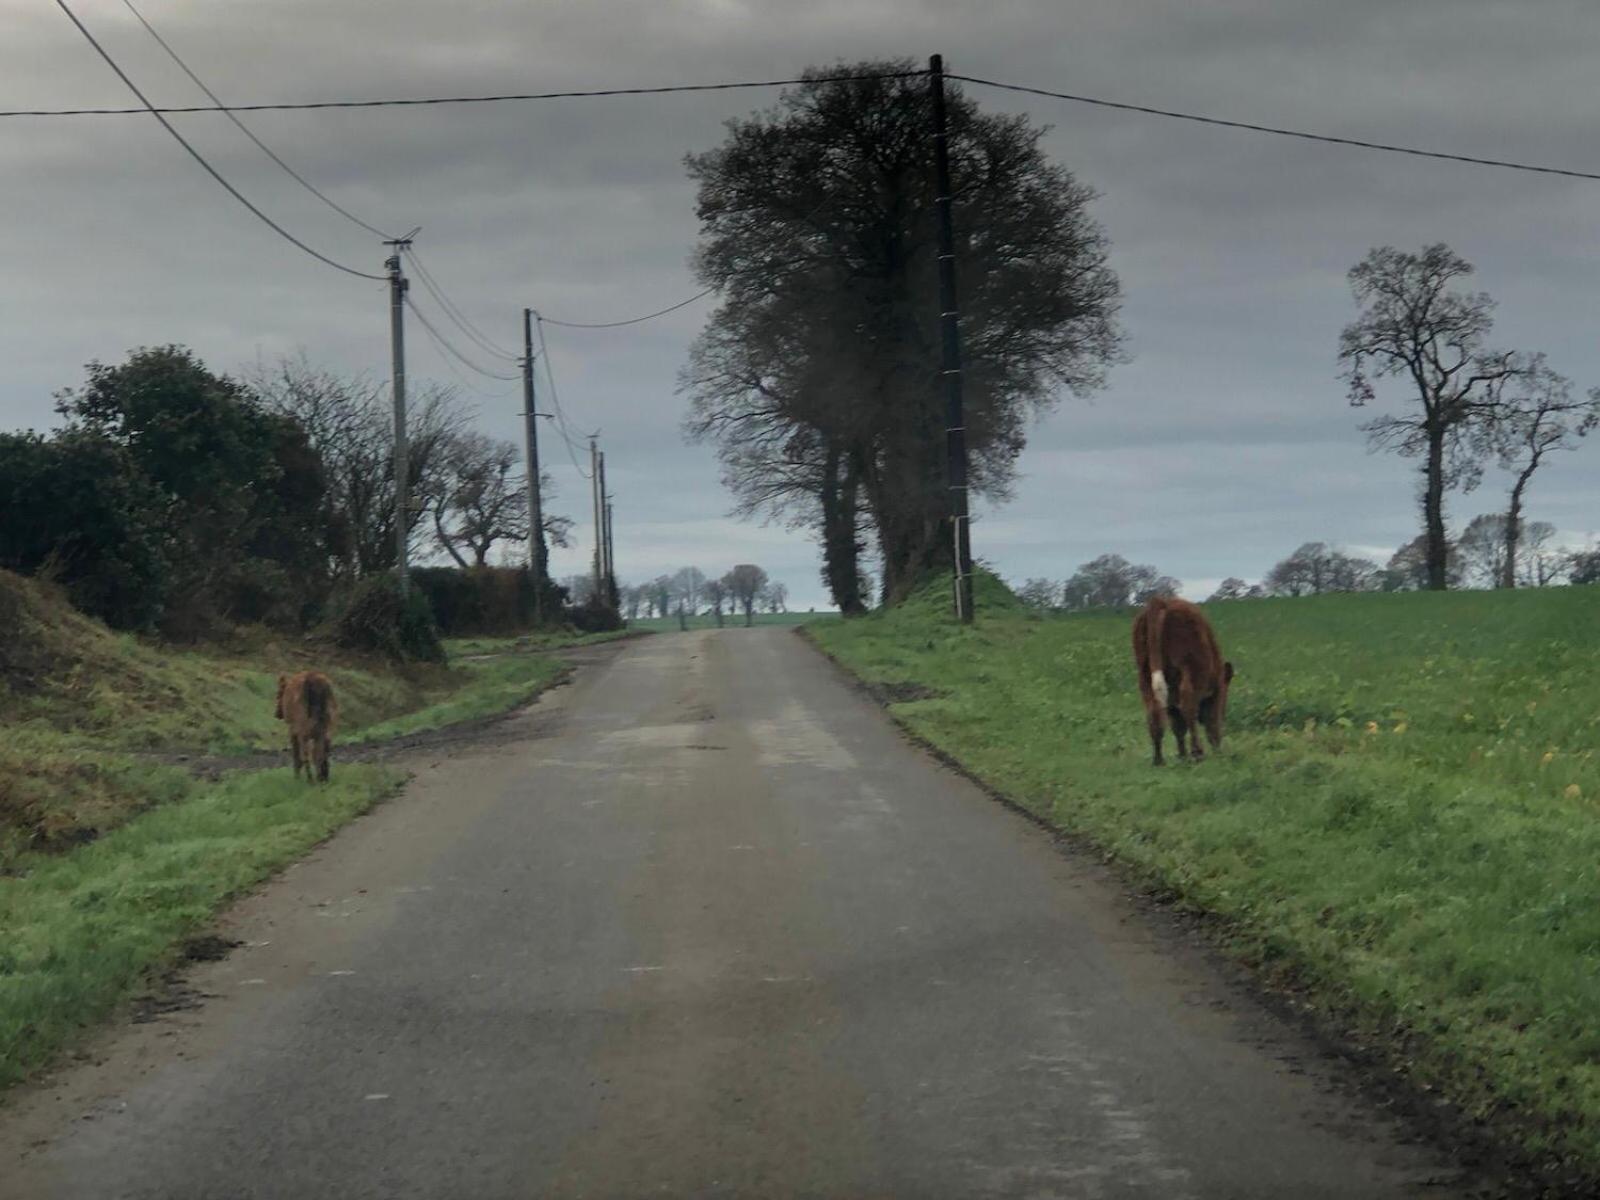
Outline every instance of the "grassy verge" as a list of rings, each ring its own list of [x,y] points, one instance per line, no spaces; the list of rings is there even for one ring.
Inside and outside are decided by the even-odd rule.
[[[917,699],[891,705],[895,718],[1027,808],[1104,848],[1189,905],[1225,918],[1243,957],[1292,979],[1358,1034],[1386,1045],[1413,1077],[1515,1133],[1531,1152],[1600,1177],[1600,694],[1600,589],[1566,588],[1537,592],[1335,597],[1211,605],[1225,653],[1238,665],[1227,750],[1199,766],[1152,770],[1133,674],[1128,615],[1033,618],[993,583],[983,591],[979,625],[963,630],[945,618],[942,587],[889,614],[810,626],[816,643],[865,680]]]
[[[24,855],[13,878],[0,878],[0,1088],[15,1082],[48,1062],[92,1024],[104,1019],[173,955],[181,938],[206,924],[223,903],[302,854],[396,785],[398,774],[381,768],[354,766],[338,769],[327,787],[308,787],[281,770],[234,776],[145,813],[91,845],[64,856]]]
[[[529,701],[564,673],[563,663],[538,654],[516,655],[464,663],[465,682],[446,696],[418,710],[361,728],[339,738],[344,744],[380,741],[504,713]]]
[[[451,660],[472,656],[535,652],[607,642],[633,636],[640,631],[631,627],[626,629],[584,634],[556,631],[504,636],[448,638],[442,642]]]

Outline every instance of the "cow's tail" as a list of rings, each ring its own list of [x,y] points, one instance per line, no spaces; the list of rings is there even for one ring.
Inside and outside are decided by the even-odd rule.
[[[1169,692],[1164,670],[1164,657],[1163,640],[1164,624],[1168,610],[1164,602],[1158,597],[1150,603],[1146,614],[1147,658],[1151,675],[1151,688],[1158,703],[1164,708],[1169,706]]]
[[[314,729],[320,732],[327,732],[331,724],[334,711],[334,703],[331,684],[327,678],[319,675],[312,675],[305,680],[303,692],[307,714]]]

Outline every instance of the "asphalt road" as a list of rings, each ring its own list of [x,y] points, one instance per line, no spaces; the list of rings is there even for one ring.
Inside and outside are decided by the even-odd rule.
[[[1465,1194],[1454,1170],[1357,1100],[1308,1044],[1245,997],[1202,952],[1139,914],[1101,870],[1063,855],[1043,833],[905,743],[881,713],[790,631],[758,628],[651,637],[598,652],[577,679],[479,745],[419,766],[414,784],[229,914],[223,928],[247,944],[189,977],[199,1004],[106,1034],[86,1062],[20,1094],[0,1115],[0,1197],[27,1198],[590,1197],[1376,1197]]]

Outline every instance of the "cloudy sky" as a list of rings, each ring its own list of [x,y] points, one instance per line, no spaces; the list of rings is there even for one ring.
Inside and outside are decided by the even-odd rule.
[[[1593,298],[1600,275],[1600,183],[1369,153],[975,88],[982,103],[1050,123],[1049,152],[1102,194],[1094,209],[1111,237],[1132,356],[1091,403],[1067,399],[1034,429],[1014,502],[981,512],[974,548],[1009,577],[1061,576],[1106,550],[1157,565],[1200,595],[1225,574],[1256,578],[1300,542],[1317,538],[1380,556],[1417,527],[1409,463],[1368,455],[1335,375],[1336,335],[1354,311],[1343,273],[1373,245],[1446,241],[1479,266],[1477,284],[1499,299],[1498,342],[1543,351],[1584,389],[1600,383]],[[1585,0],[1345,0],[994,0],[986,5],[909,0],[548,0],[516,5],[470,0],[142,0],[141,10],[223,99],[236,103],[578,89],[790,77],[810,63],[943,52],[952,71],[1141,104],[1476,155],[1600,171],[1594,109],[1600,26]],[[686,261],[697,233],[681,156],[717,144],[723,120],[771,102],[769,93],[721,93],[443,107],[255,114],[251,127],[303,174],[373,225],[421,229],[421,259],[478,326],[505,345],[519,340],[521,305],[576,322],[625,319],[696,292]],[[88,359],[117,360],[134,346],[180,341],[224,371],[291,351],[349,372],[388,370],[384,285],[338,274],[277,239],[205,176],[149,117],[0,118],[0,427],[49,426],[53,391],[78,382]],[[637,580],[690,562],[710,571],[754,560],[788,583],[801,607],[823,603],[813,546],[800,533],[730,520],[710,449],[683,444],[675,376],[709,306],[705,301],[651,323],[615,331],[551,330],[551,361],[574,428],[601,429],[616,501],[618,572]],[[0,109],[129,104],[130,97],[53,3],[0,0]],[[297,235],[341,261],[378,272],[383,247],[298,188],[217,114],[174,118],[225,175]],[[118,0],[75,0],[78,13],[157,103],[204,102]],[[1581,542],[1600,529],[1600,445],[1588,445],[1538,475],[1528,511]],[[479,425],[504,437],[520,436],[514,387],[470,375]],[[586,487],[551,438],[556,501],[589,537]],[[1502,504],[1503,479],[1492,474],[1480,491],[1450,502],[1457,523]],[[412,373],[457,384],[441,355],[414,329]],[[570,552],[554,569],[581,570],[583,552]]]

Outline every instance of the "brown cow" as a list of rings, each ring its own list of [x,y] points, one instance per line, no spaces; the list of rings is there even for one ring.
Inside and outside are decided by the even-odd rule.
[[[326,675],[315,671],[305,671],[292,676],[280,675],[278,679],[276,716],[288,722],[294,771],[298,779],[303,764],[308,783],[312,780],[314,766],[317,779],[325,782],[329,779],[331,739],[336,727],[338,708],[331,681]]]
[[[1180,598],[1153,597],[1133,623],[1133,644],[1140,686],[1153,747],[1153,764],[1164,765],[1162,746],[1166,720],[1170,717],[1180,757],[1200,761],[1204,756],[1197,733],[1203,724],[1213,749],[1220,748],[1229,686],[1235,672],[1231,663],[1224,661],[1211,626],[1197,606]]]

